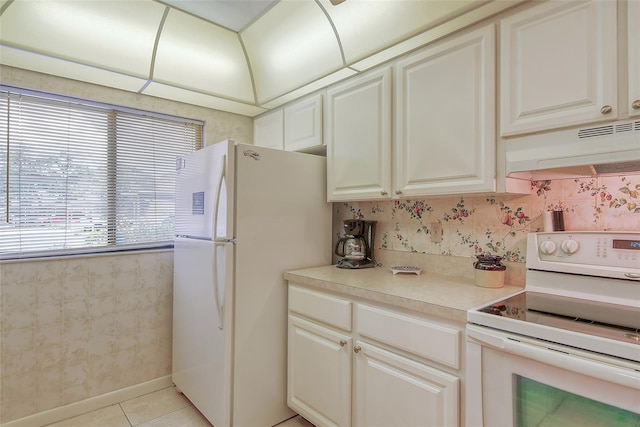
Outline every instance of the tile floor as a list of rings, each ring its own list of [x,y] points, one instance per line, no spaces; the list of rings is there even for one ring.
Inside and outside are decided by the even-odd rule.
[[[174,386],[164,389],[72,418],[48,425],[47,427],[153,427],[213,427],[183,395],[177,392]],[[314,426],[299,416],[297,416],[277,426],[280,427],[312,427]]]

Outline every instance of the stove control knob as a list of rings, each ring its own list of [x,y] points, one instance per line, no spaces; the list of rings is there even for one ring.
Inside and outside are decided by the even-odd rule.
[[[547,241],[543,241],[540,245],[540,252],[544,255],[549,255],[553,254],[556,250],[556,245],[553,241],[549,240],[545,240]]]
[[[577,252],[579,248],[579,245],[577,241],[571,239],[567,240],[566,240],[561,243],[561,250],[565,253],[569,255],[573,254]]]

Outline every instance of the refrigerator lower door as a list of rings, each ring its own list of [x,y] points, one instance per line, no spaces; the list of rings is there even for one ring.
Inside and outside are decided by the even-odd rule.
[[[218,427],[230,426],[231,392],[232,323],[230,318],[233,310],[232,291],[233,275],[232,264],[234,247],[232,243],[183,238],[176,238],[174,246],[173,356],[172,378],[177,387],[211,423]]]

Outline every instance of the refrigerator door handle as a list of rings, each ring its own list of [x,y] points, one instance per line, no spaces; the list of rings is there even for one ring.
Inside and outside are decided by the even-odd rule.
[[[224,307],[223,302],[221,302],[219,287],[220,284],[219,277],[218,248],[224,247],[225,243],[223,242],[214,242],[214,253],[212,266],[213,270],[213,286],[215,302],[219,320],[218,328],[223,331],[224,327]],[[225,267],[223,264],[223,268]]]
[[[222,158],[221,165],[219,170],[220,172],[218,176],[216,188],[216,195],[214,208],[213,231],[213,240],[215,241],[227,238],[226,237],[226,214],[223,219],[225,222],[225,236],[218,236],[218,226],[220,218],[219,217],[220,203],[222,196],[222,191],[224,190],[226,194],[225,179],[225,175],[226,155],[223,155]]]

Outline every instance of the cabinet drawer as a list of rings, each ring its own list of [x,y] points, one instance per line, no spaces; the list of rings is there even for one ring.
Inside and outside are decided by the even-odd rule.
[[[358,304],[356,308],[356,315],[357,327],[360,334],[409,352],[448,366],[459,369],[461,332],[456,329],[434,324],[418,318],[366,305]]]
[[[288,305],[290,311],[351,332],[352,326],[351,316],[352,312],[352,304],[350,301],[335,297],[331,295],[318,292],[295,286],[289,286]]]

